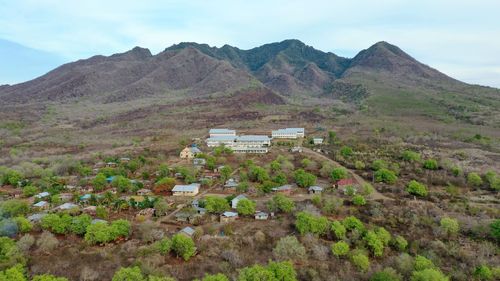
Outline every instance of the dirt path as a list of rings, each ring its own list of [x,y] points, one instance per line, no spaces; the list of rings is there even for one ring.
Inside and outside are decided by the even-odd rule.
[[[322,160],[327,161],[336,166],[343,166],[339,163],[321,153],[315,151],[305,147],[303,147],[303,153],[307,155],[313,156],[315,158],[319,158]],[[379,192],[374,188],[374,192],[369,196],[369,199],[378,200],[395,200],[384,195]],[[345,167],[344,167],[352,176],[355,180],[361,184],[369,183],[363,179],[363,178],[358,175],[352,170]]]

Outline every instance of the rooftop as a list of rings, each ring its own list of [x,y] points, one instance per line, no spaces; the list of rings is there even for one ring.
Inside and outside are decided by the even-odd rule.
[[[214,136],[207,138],[206,142],[213,141],[234,141],[236,138],[236,136],[232,136],[224,135],[222,136]]]
[[[266,135],[242,135],[236,138],[237,143],[239,141],[270,141],[270,138]]]
[[[238,213],[229,211],[227,211],[223,213],[222,216],[229,217],[237,217],[238,215]]]
[[[214,128],[209,130],[209,134],[235,134],[236,131],[231,129],[223,128]]]
[[[193,192],[199,189],[200,185],[199,183],[193,183],[189,185],[175,185],[173,189],[172,188],[172,192]]]
[[[283,128],[285,129],[280,129],[272,131],[274,133],[298,133],[298,132],[302,133],[304,132],[304,128]]]
[[[191,236],[192,235],[195,233],[195,230],[192,228],[188,226],[184,228],[179,231],[180,232],[186,233],[187,234]]]

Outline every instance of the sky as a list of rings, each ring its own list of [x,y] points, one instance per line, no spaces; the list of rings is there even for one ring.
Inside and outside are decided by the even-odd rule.
[[[135,46],[147,47],[155,54],[169,46],[180,42],[191,41],[217,46],[228,44],[244,49],[287,39],[298,39],[318,49],[346,57],[353,57],[360,51],[379,41],[386,41],[399,47],[420,61],[462,81],[500,88],[500,1],[494,0],[376,0],[353,0],[347,1],[325,0],[289,1],[275,0],[255,0],[251,1],[225,0],[158,1],[94,0],[0,0],[0,84],[20,82],[34,78],[52,69],[57,65],[99,54],[108,55],[129,50]]]

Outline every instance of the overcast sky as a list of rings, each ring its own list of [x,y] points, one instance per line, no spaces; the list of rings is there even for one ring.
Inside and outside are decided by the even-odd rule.
[[[246,49],[268,43],[294,38],[323,51],[330,51],[342,56],[349,57],[379,41],[387,41],[398,46],[417,59],[453,77],[471,83],[500,87],[500,1],[472,0],[440,0],[398,1],[394,0],[306,1],[276,1],[268,0],[238,1],[234,0],[222,1],[159,1],[147,0],[135,1],[113,0],[44,0],[22,1],[0,0],[0,60],[0,83],[14,83],[33,78],[52,68],[54,64],[76,60],[98,54],[107,55],[128,50],[135,46],[147,47],[156,53],[173,44],[185,41],[193,41],[218,46],[228,44]],[[26,71],[12,71],[23,61],[28,64],[39,66],[40,70]],[[48,56],[52,62],[43,64],[40,59],[30,62],[31,56]],[[11,46],[19,46],[24,52],[13,51]],[[22,56],[27,52],[32,52],[26,58]],[[24,75],[13,74],[19,72]]]

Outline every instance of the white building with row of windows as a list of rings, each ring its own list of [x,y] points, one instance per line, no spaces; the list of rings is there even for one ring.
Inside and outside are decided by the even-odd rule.
[[[290,139],[294,139],[301,138],[305,137],[305,129],[303,128],[286,128],[282,129],[274,130],[271,132],[272,138]]]

